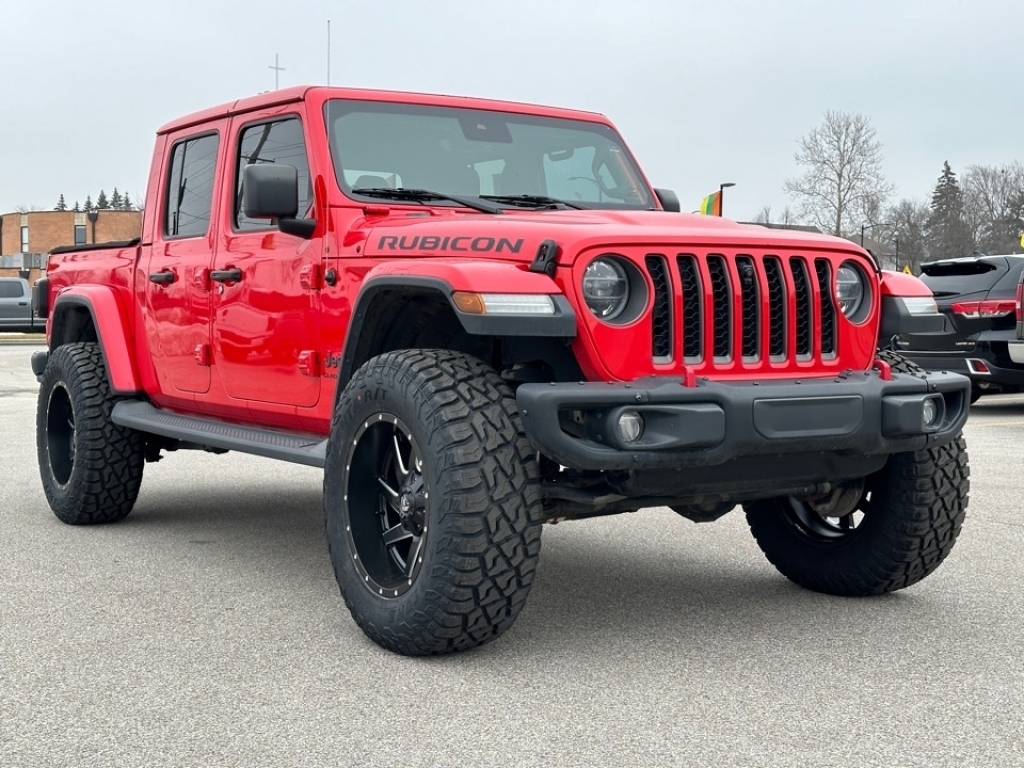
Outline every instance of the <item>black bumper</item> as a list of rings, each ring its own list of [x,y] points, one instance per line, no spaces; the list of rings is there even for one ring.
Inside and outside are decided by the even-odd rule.
[[[893,373],[888,381],[877,371],[846,374],[832,379],[725,382],[702,381],[688,388],[677,379],[650,379],[629,383],[565,383],[520,385],[516,395],[525,430],[536,449],[565,467],[598,470],[712,466],[740,457],[825,452],[841,455],[874,455],[913,450],[948,442],[959,433],[968,415],[970,381],[955,373],[933,373],[921,376]],[[632,411],[643,416],[644,431],[635,443],[624,443],[617,426],[622,413]],[[925,400],[932,400],[939,413],[934,423],[926,427],[922,417]]]

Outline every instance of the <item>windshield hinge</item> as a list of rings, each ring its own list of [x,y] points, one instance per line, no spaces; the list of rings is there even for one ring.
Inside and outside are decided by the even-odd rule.
[[[547,274],[548,276],[553,278],[556,271],[559,248],[558,244],[553,240],[548,239],[542,242],[534,259],[529,268],[531,272]]]

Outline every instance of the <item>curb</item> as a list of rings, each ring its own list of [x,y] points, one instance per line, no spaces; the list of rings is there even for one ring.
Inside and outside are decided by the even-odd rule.
[[[45,334],[11,333],[0,333],[0,345],[46,345],[46,340]]]

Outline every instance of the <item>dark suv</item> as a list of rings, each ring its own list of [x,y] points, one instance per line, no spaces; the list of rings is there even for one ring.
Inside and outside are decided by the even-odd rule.
[[[1009,343],[1016,340],[1015,295],[1024,267],[1024,255],[986,255],[977,253],[969,257],[929,262],[923,265],[921,277],[934,294],[939,310],[945,317],[944,329],[938,333],[905,333],[895,337],[896,347],[903,355],[927,370],[957,371],[972,379],[972,402],[985,393],[1021,391],[1024,387],[1024,362],[1014,362]]]

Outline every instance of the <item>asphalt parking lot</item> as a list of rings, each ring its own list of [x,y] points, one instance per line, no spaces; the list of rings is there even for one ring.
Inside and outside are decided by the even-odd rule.
[[[539,574],[526,609],[506,637],[474,652],[431,660],[390,655],[367,640],[349,617],[333,579],[323,539],[319,471],[245,456],[180,452],[148,466],[136,510],[121,524],[89,528],[63,526],[49,513],[38,480],[34,447],[35,381],[27,365],[32,345],[0,346],[0,766],[329,765],[350,766],[1024,766],[1024,521],[1024,396],[993,396],[975,405],[966,432],[972,467],[971,507],[960,541],[944,565],[927,580],[903,592],[876,599],[840,599],[809,593],[789,583],[764,560],[737,512],[712,525],[693,525],[666,509],[546,527]]]

